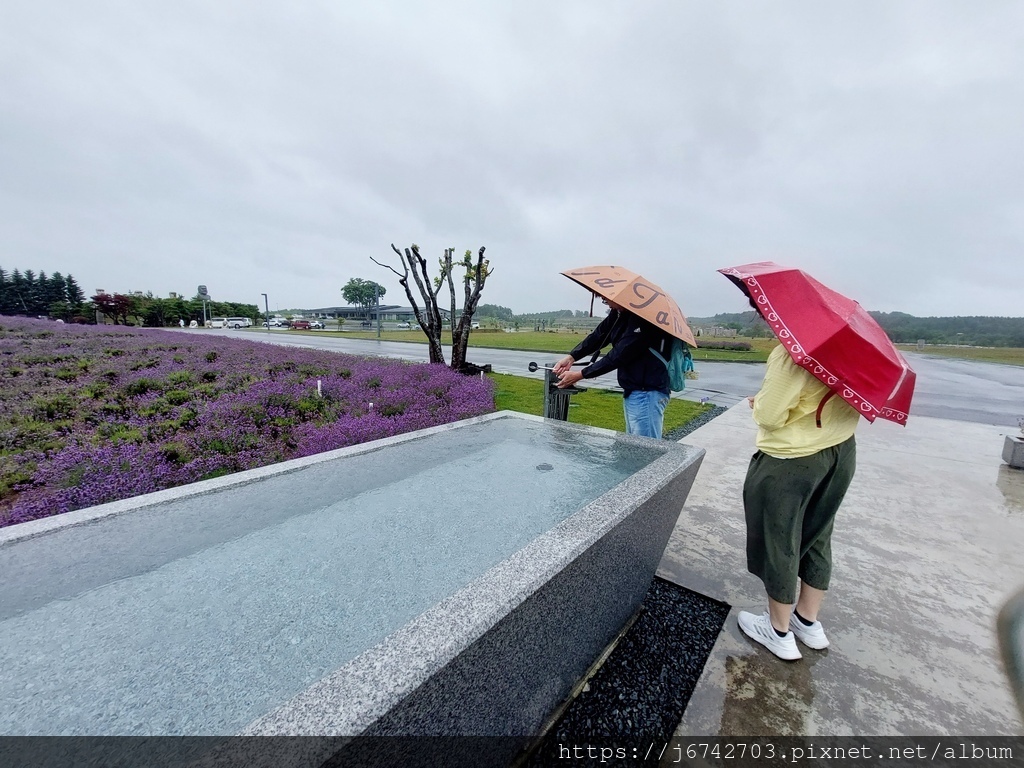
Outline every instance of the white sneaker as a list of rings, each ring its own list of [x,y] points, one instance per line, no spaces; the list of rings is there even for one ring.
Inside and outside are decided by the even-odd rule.
[[[830,643],[824,632],[822,625],[820,621],[815,621],[809,626],[802,623],[795,614],[791,614],[789,628],[794,635],[804,644],[810,648],[820,650],[828,647]]]
[[[783,637],[778,636],[771,623],[769,614],[766,612],[759,616],[745,611],[739,611],[737,618],[739,627],[748,637],[764,646],[779,658],[786,660],[800,660],[802,656],[797,646],[794,633],[790,631]]]

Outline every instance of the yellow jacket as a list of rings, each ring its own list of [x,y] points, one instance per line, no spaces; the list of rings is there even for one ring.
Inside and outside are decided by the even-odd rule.
[[[753,419],[759,428],[756,443],[757,448],[764,453],[777,458],[789,458],[807,456],[843,442],[853,435],[860,419],[858,413],[838,396],[831,396],[821,412],[821,427],[817,426],[816,415],[820,402],[830,392],[826,386],[794,362],[782,345],[777,345],[769,355],[763,385],[754,400]]]

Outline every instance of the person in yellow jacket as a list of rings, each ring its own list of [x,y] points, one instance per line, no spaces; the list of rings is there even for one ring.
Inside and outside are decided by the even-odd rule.
[[[762,580],[768,597],[768,610],[760,616],[742,610],[737,616],[741,631],[782,659],[795,660],[802,656],[796,641],[816,650],[830,645],[818,616],[830,580],[832,567],[831,542],[834,519],[856,470],[856,448],[854,433],[860,418],[856,411],[803,368],[796,364],[781,344],[770,353],[762,386],[756,396],[748,398],[758,430],[755,453],[749,464],[743,492],[747,537],[747,569]]]

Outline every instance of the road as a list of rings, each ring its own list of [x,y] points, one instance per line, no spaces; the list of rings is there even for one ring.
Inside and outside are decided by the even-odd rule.
[[[911,414],[1011,427],[1017,427],[1019,418],[1024,417],[1024,367],[938,357],[917,353],[906,353],[907,360],[918,375]],[[305,335],[281,330],[194,330],[184,329],[185,333],[219,333],[241,338],[286,346],[313,348],[359,355],[392,357],[413,361],[427,361],[428,352],[425,344],[356,339],[318,334]],[[699,379],[688,383],[687,389],[677,396],[696,401],[703,401],[727,407],[756,392],[763,376],[764,364],[701,361],[698,350],[696,362]],[[559,359],[557,354],[481,348],[470,348],[469,361],[479,365],[490,364],[495,372],[542,378],[542,371],[531,374],[526,367],[532,360],[543,366]],[[585,382],[587,386],[616,387],[614,373]],[[445,346],[446,359],[450,359],[450,347]]]

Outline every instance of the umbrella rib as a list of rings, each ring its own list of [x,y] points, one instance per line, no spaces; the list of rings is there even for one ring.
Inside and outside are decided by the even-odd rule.
[[[909,368],[904,362],[901,368],[901,373],[892,391],[889,395],[888,399],[891,400],[901,388],[906,378]]]

